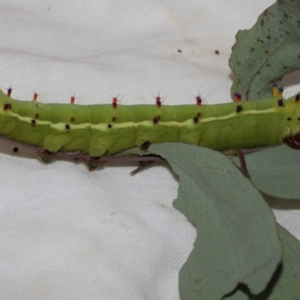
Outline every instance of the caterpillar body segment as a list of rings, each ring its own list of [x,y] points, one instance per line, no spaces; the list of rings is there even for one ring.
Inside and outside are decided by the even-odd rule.
[[[195,104],[174,106],[160,105],[113,105],[109,104],[91,105],[63,104],[46,104],[36,101],[27,101],[15,100],[0,91],[0,135],[21,143],[41,147],[46,151],[45,160],[53,156],[58,151],[87,153],[90,157],[99,157],[115,154],[134,147],[141,147],[146,143],[153,144],[163,142],[179,142],[207,147],[216,150],[240,149],[260,147],[281,144],[285,142],[290,146],[297,148],[300,132],[300,102],[297,95],[285,100],[279,99],[277,95],[269,99],[247,102],[233,102],[224,104],[206,105],[200,105]]]

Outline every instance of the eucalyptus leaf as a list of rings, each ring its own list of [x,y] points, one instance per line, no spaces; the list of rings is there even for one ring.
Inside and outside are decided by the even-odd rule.
[[[257,295],[251,295],[243,286],[239,289],[233,294],[223,299],[230,300],[273,300],[284,299],[295,300],[300,299],[300,286],[299,282],[300,274],[300,244],[298,240],[293,236],[284,228],[281,225],[277,224],[278,231],[280,239],[282,244],[283,250],[283,258],[282,262],[276,271],[272,279],[265,290],[261,294]]]
[[[299,187],[300,177],[300,158],[299,151],[290,148],[285,145],[272,147],[265,150],[261,150],[254,153],[248,154],[245,155],[248,172],[254,185],[261,191],[270,195],[281,198],[300,200],[300,191]],[[234,162],[239,166],[239,161],[237,157],[231,157]]]
[[[237,92],[241,94],[243,100],[252,100],[271,97],[271,85],[276,82],[279,86],[284,75],[300,69],[300,50],[299,46],[300,34],[300,2],[291,0],[279,0],[265,10],[259,17],[255,25],[249,30],[240,30],[236,36],[236,42],[232,49],[232,53],[229,62],[229,64],[236,76],[233,84],[231,90],[232,95]]]
[[[218,152],[204,148],[185,144],[164,143],[150,146],[149,152],[159,155],[166,159],[180,179],[178,197],[174,202],[174,207],[183,212],[186,216],[197,228],[197,236],[192,253],[180,271],[179,278],[180,295],[182,300],[207,299],[211,300],[220,299],[231,291],[240,283],[246,284],[252,293],[256,294],[264,290],[280,261],[282,253],[280,241],[277,236],[275,221],[273,214],[260,194],[253,186],[249,180],[244,177],[229,158]]]

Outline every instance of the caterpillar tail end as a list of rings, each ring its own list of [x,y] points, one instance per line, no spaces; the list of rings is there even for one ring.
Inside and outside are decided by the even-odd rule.
[[[289,147],[296,150],[300,150],[300,132],[297,133],[293,135],[288,135],[283,138],[283,142]]]

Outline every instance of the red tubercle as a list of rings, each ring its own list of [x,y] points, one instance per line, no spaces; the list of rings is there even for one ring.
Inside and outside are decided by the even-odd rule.
[[[7,90],[7,96],[10,97],[11,97],[12,89],[13,91],[12,87],[9,87]]]
[[[39,119],[39,114],[37,112],[35,115],[35,119]]]
[[[162,102],[162,99],[166,97],[161,97],[159,92],[157,96],[153,96],[155,99],[156,106],[157,108],[161,108],[163,100]]]
[[[155,98],[156,102],[156,106],[159,108],[161,108],[162,103],[161,98],[159,95],[156,97]]]
[[[241,102],[242,100],[241,94],[237,93],[235,93],[234,96],[234,101],[237,102]]]
[[[73,117],[72,118],[71,116],[70,121],[72,124],[75,120],[75,118]]]
[[[38,95],[36,92],[34,92],[33,97],[32,101],[33,99],[33,101],[37,101]]]
[[[118,96],[114,97],[112,97],[112,105],[115,110],[117,107],[118,103],[119,99],[118,101]]]
[[[74,95],[70,97],[70,104],[74,104],[76,99],[75,97],[75,93]]]
[[[196,105],[199,106],[203,105],[202,104],[202,100],[203,101],[200,95],[199,94],[195,97],[196,101]]]

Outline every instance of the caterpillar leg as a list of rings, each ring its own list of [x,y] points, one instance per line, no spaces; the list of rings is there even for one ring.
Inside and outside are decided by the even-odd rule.
[[[283,139],[283,142],[288,146],[293,149],[299,150],[300,148],[300,133],[295,133],[297,134],[285,136]]]
[[[88,167],[90,171],[91,171],[99,167],[100,165],[101,167],[104,163],[101,158],[101,156],[91,156],[86,159],[84,159],[84,160]]]
[[[44,149],[43,150],[39,150],[37,153],[38,157],[39,156],[43,162],[48,163],[49,163],[55,159],[57,154],[56,152],[52,152],[48,150]]]

